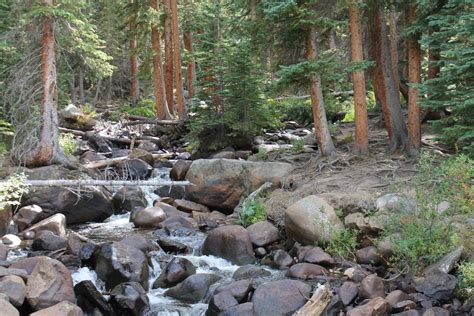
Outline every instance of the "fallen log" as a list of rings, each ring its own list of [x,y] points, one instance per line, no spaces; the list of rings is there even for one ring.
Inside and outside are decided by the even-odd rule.
[[[326,285],[319,285],[311,297],[306,304],[297,311],[292,315],[316,316],[320,316],[323,312],[331,300],[332,294],[328,286]]]
[[[125,157],[121,157],[106,159],[90,162],[83,165],[83,167],[87,168],[88,169],[99,169],[113,166],[119,163],[128,159],[130,158],[127,156],[123,156]],[[170,153],[167,153],[163,154],[152,154],[153,158],[155,159],[159,158],[164,159],[168,159],[170,158],[174,155]]]
[[[85,136],[85,132],[78,130],[71,129],[62,127],[59,127],[59,131],[65,133],[70,133],[76,136],[81,136],[81,137]]]
[[[95,180],[91,179],[71,180],[26,180],[24,184],[31,186],[53,186],[82,187],[91,186],[110,186],[114,187],[123,186],[183,186],[193,185],[188,181],[170,181],[158,179],[146,180]],[[0,181],[0,186],[4,185],[8,183],[8,181]]]

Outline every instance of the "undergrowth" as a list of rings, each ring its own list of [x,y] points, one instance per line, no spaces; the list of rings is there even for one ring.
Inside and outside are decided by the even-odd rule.
[[[263,221],[267,219],[267,214],[266,210],[265,205],[261,200],[253,200],[243,206],[242,209],[239,213],[239,222],[242,226],[246,227],[258,222]]]
[[[60,145],[63,150],[63,151],[66,156],[71,156],[74,154],[78,147],[77,141],[76,140],[72,134],[65,133],[61,133],[59,141]]]
[[[23,172],[19,174],[14,174],[10,176],[6,183],[0,185],[0,211],[4,210],[5,206],[18,206],[20,203],[21,197],[29,191],[29,187],[26,182],[27,178]]]

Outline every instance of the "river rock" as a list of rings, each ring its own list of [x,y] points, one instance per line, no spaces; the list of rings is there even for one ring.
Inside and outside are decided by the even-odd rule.
[[[84,280],[75,285],[74,289],[77,300],[77,303],[85,313],[92,314],[96,311],[98,311],[104,315],[113,315],[114,313],[111,307],[108,302],[100,292],[99,292],[91,280]]]
[[[52,232],[47,230],[43,230],[38,232],[35,237],[35,239],[32,245],[32,250],[38,250],[55,251],[64,248],[66,248],[67,244],[67,239],[63,237],[57,235]]]
[[[66,219],[65,215],[61,214],[56,214],[43,220],[37,223],[25,230],[26,232],[30,231],[34,231],[37,235],[40,231],[50,231],[57,235],[58,236],[65,236],[66,228]]]
[[[79,159],[79,162],[84,165],[88,163],[98,161],[107,159],[108,158],[104,155],[97,153],[93,151],[88,150],[81,155]]]
[[[224,258],[235,264],[240,265],[247,264],[255,262],[255,258],[249,234],[247,230],[241,226],[235,225],[230,225],[226,226],[221,226],[209,232],[207,237],[202,247],[202,253],[205,255],[212,255]]]
[[[358,293],[358,286],[355,282],[347,281],[343,283],[343,284],[339,289],[339,295],[341,300],[344,305],[348,305],[357,297]]]
[[[209,209],[205,206],[194,202],[181,199],[178,199],[174,200],[173,205],[175,207],[179,210],[188,213],[197,212],[206,213],[210,213]]]
[[[196,303],[202,300],[207,292],[210,286],[218,281],[220,278],[219,276],[212,274],[194,274],[185,279],[184,281],[166,291],[165,295],[181,300],[188,303]]]
[[[134,213],[132,220],[135,226],[139,228],[154,228],[159,227],[160,223],[166,219],[166,215],[162,208],[156,207],[149,207],[139,210]]]
[[[149,151],[139,148],[134,148],[130,153],[128,156],[129,159],[139,159],[145,162],[150,165],[152,165],[154,164],[154,160],[153,156]]]
[[[236,280],[249,279],[254,279],[259,278],[266,277],[271,275],[271,272],[261,267],[253,265],[245,265],[240,267],[234,272],[234,273],[232,277]]]
[[[15,263],[11,265],[7,268],[5,267],[1,267],[0,265],[0,278],[7,276],[18,276],[22,278],[22,279],[26,281],[29,273],[24,269],[22,269],[11,267],[15,265]]]
[[[286,274],[287,277],[293,278],[304,279],[304,280],[317,278],[319,276],[324,275],[328,275],[329,273],[330,272],[323,267],[316,264],[306,263],[298,263],[290,267]]]
[[[262,264],[266,264],[278,269],[282,270],[283,269],[287,269],[292,265],[294,264],[294,261],[292,257],[285,251],[281,249],[278,249],[273,251],[267,256],[262,259]]]
[[[410,296],[406,293],[400,290],[396,290],[391,292],[385,297],[385,299],[390,305],[393,308],[400,302],[411,299],[410,298]]]
[[[196,273],[196,269],[192,263],[188,260],[184,258],[175,257],[172,261],[167,264],[153,284],[153,289],[160,288],[166,288],[171,287],[186,279],[188,277]]]
[[[292,280],[279,280],[262,284],[258,286],[253,295],[251,300],[254,305],[254,310],[256,315],[290,315],[303,306],[311,295],[311,286],[300,281]]]
[[[91,259],[94,253],[98,248],[98,244],[87,238],[77,233],[71,231],[68,237],[67,242],[67,248],[68,252],[76,256],[82,260],[87,260]]]
[[[230,214],[238,204],[242,195],[246,192],[252,192],[266,182],[270,182],[275,186],[279,186],[283,178],[287,176],[293,168],[291,164],[275,162],[256,162],[228,159],[203,159],[193,161],[186,175],[186,179],[195,185],[186,187],[186,199],[205,205],[210,208],[219,210]]]
[[[249,302],[241,304],[229,308],[219,314],[219,316],[253,316],[255,315],[253,303]]]
[[[449,316],[451,315],[450,312],[440,307],[433,307],[428,309],[421,315],[424,316]]]
[[[439,272],[449,273],[454,268],[461,257],[461,256],[463,252],[464,248],[463,246],[459,246],[459,247],[442,257],[441,259],[434,263],[429,266],[423,271],[425,275],[429,275],[434,273]]]
[[[41,220],[42,210],[41,206],[35,205],[31,205],[20,208],[13,217],[13,221],[15,222],[18,227],[19,231],[22,231]]]
[[[145,290],[139,283],[135,282],[126,282],[120,284],[113,288],[110,294],[110,303],[113,307],[116,312],[120,315],[129,315],[138,316],[143,315],[145,311],[149,308],[149,300]]]
[[[20,316],[20,314],[16,308],[7,300],[3,298],[0,298],[0,310],[2,314],[2,316]]]
[[[8,275],[10,276],[5,276],[0,279],[0,292],[6,295],[11,303],[16,307],[20,307],[23,303],[25,299],[26,293],[26,286],[24,281],[21,277],[14,275]]]
[[[26,298],[30,306],[36,311],[53,306],[54,305],[63,301],[75,302],[75,297],[71,275],[68,269],[59,261],[45,257],[41,257],[37,261],[37,263],[28,279],[26,286]]]
[[[372,246],[370,246],[357,250],[356,253],[355,252],[357,263],[364,264],[380,265],[384,263],[384,259],[383,258],[376,247]]]
[[[146,254],[152,251],[158,251],[159,249],[158,245],[144,236],[143,235],[133,234],[134,235],[129,235],[120,240],[120,243],[124,244],[128,247],[137,249],[141,251]]]
[[[428,297],[433,299],[440,300],[449,300],[453,293],[458,281],[456,277],[452,275],[442,272],[435,272],[431,274],[424,277],[415,279],[415,286],[416,290],[422,293]]]
[[[416,202],[412,199],[403,195],[395,193],[390,193],[382,196],[378,198],[375,202],[375,208],[379,211],[387,213],[412,213],[417,209]]]
[[[191,248],[185,244],[169,238],[161,237],[159,238],[158,238],[157,242],[164,252],[168,253],[177,254],[186,254],[190,252],[191,252]]]
[[[220,313],[230,308],[239,304],[237,300],[235,299],[231,293],[227,291],[224,291],[213,295],[209,303],[208,309],[206,313],[206,316],[215,316],[220,315]]]
[[[297,252],[298,262],[304,262],[322,265],[325,266],[335,266],[335,260],[328,254],[319,247],[305,246],[299,248]]]
[[[119,163],[115,168],[118,174],[123,178],[134,180],[139,180],[148,179],[151,175],[153,168],[150,164],[140,159],[134,158],[136,159],[130,159]]]
[[[167,186],[162,186],[158,188],[153,192],[158,195],[162,198],[166,198],[179,199],[183,199],[185,194],[185,188],[184,186],[180,186],[166,185]]]
[[[44,309],[41,310],[31,314],[31,316],[49,316],[53,315],[60,316],[81,316],[83,315],[83,311],[76,305],[68,301],[64,301],[48,308]]]
[[[215,294],[223,292],[229,292],[239,303],[244,302],[247,298],[250,292],[253,288],[252,283],[250,280],[239,280],[241,281],[236,281],[229,284],[224,285],[220,286],[215,290]]]
[[[124,243],[118,242],[102,244],[96,258],[95,269],[99,278],[104,281],[107,288],[111,289],[123,282],[130,282],[128,281],[138,282],[146,289],[148,289],[148,281],[149,273],[147,259],[146,255],[140,250],[129,246]]]
[[[21,239],[17,236],[12,234],[6,234],[8,235],[4,235],[1,240],[3,244],[7,246],[9,248],[17,248],[19,247],[21,243]]]
[[[170,172],[170,178],[175,181],[182,181],[184,180],[189,169],[192,163],[192,161],[182,160],[178,160],[173,166]]]
[[[84,187],[80,189],[84,191],[79,195],[68,188],[59,186],[52,186],[48,187],[32,187],[22,200],[22,205],[39,205],[43,210],[45,217],[60,213],[64,214],[66,217],[67,224],[75,224],[89,222],[100,222],[113,215],[113,206],[111,202],[112,198],[111,193],[102,187]],[[85,178],[83,174],[79,171],[69,170],[57,165],[49,166],[32,169],[25,172],[28,175],[30,180],[46,180],[73,179]]]
[[[114,207],[114,214],[122,214],[128,212],[130,212],[136,208],[143,208],[147,206],[147,202],[144,194],[140,187],[122,187],[114,194],[112,202]]]
[[[182,217],[190,217],[190,214],[185,212],[180,211],[175,207],[167,203],[163,202],[158,202],[153,205],[156,207],[160,207],[165,213],[167,217],[179,216]]]
[[[278,240],[279,238],[279,234],[278,230],[274,225],[267,221],[263,221],[252,224],[247,228],[252,244],[258,247],[268,245]]]
[[[385,292],[384,283],[383,279],[379,277],[375,274],[371,274],[363,279],[360,285],[359,290],[359,295],[361,298],[365,298],[372,299],[377,297],[381,297],[384,298],[385,296]]]
[[[398,313],[393,313],[390,315],[395,316],[419,316],[421,315],[419,311],[415,310],[411,309],[413,310],[409,310]]]
[[[289,240],[296,241],[304,245],[314,245],[315,243],[324,244],[331,240],[335,232],[340,232],[343,228],[343,224],[338,218],[333,208],[323,199],[315,195],[311,195],[304,198],[293,204],[285,210],[285,227]]]
[[[357,307],[347,312],[346,316],[383,316],[388,315],[390,310],[390,306],[382,297],[377,297],[372,299],[367,303],[363,305]]]

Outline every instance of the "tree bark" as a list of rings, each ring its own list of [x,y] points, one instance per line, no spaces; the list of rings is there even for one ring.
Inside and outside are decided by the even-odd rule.
[[[193,57],[191,56],[187,64],[186,79],[188,94],[188,100],[194,97],[195,93],[194,83],[195,79],[195,62]],[[189,54],[192,55],[194,51],[193,46],[193,36],[191,32],[191,23],[189,14],[186,18],[186,23],[185,30],[183,34],[184,47]],[[185,5],[189,7],[189,0],[185,0]],[[186,12],[190,12],[187,9]]]
[[[390,23],[389,27],[390,39],[390,45],[391,63],[394,80],[399,87],[400,91],[402,89],[400,79],[398,67],[399,60],[398,47],[398,37],[397,22],[398,18],[397,13],[393,7],[390,12],[390,17],[389,15]]]
[[[173,53],[172,28],[171,9],[171,5],[170,0],[163,0],[163,3],[166,15],[164,21],[164,25],[165,64],[165,83],[166,97],[170,113],[174,114],[174,95],[173,90],[174,86],[173,81],[173,71],[174,73],[173,64]]]
[[[97,85],[96,84],[96,89],[94,97],[92,102],[92,106],[95,106],[97,104],[101,88],[102,88],[102,79],[99,79]]]
[[[355,135],[354,152],[358,155],[366,155],[368,152],[368,120],[366,106],[366,91],[364,71],[360,70],[352,73],[354,89],[355,124]],[[363,55],[362,43],[360,30],[359,11],[358,7],[354,2],[354,0],[350,0],[349,5],[350,33],[351,31],[351,44],[352,62],[361,62],[364,60]]]
[[[72,104],[76,104],[77,102],[77,96],[75,84],[75,75],[73,72],[72,75],[69,81],[70,85],[71,93],[71,102]]]
[[[136,106],[139,100],[139,93],[138,70],[138,57],[135,51],[137,47],[137,42],[134,35],[131,35],[134,37],[130,41],[130,53],[131,51],[130,59],[131,81],[131,101],[133,106]],[[135,26],[132,17],[129,23],[129,30],[133,33]],[[131,4],[134,0],[130,0]]]
[[[393,152],[399,149],[405,149],[407,141],[407,130],[400,104],[399,92],[399,88],[394,78],[390,50],[388,41],[383,9],[379,6],[373,6],[369,11],[369,23],[368,28],[369,38],[371,45],[370,51],[375,64],[373,68],[373,81],[375,92],[381,103],[384,117],[385,126],[390,139],[389,149]]]
[[[421,49],[418,40],[419,39],[418,35],[413,35],[409,40],[408,44],[409,66],[409,72],[408,77],[409,81],[408,106],[408,153],[411,155],[418,155],[421,148],[421,135],[420,112],[420,108],[418,105],[419,89],[413,85],[420,84],[421,66]],[[413,4],[408,7],[408,17],[409,23],[413,23],[416,19],[417,11],[416,5]]]
[[[170,119],[171,117],[167,104],[165,93],[164,77],[163,74],[161,52],[160,37],[160,33],[158,28],[155,24],[151,29],[152,42],[153,54],[153,69],[154,91],[157,119]],[[158,0],[150,0],[150,4],[151,8],[157,11],[158,9]]]
[[[174,66],[175,80],[177,103],[178,113],[180,118],[183,119],[187,116],[184,102],[184,95],[182,78],[181,71],[181,50],[179,36],[179,25],[177,7],[177,0],[170,0],[172,17],[172,29],[173,51],[173,58]]]
[[[59,151],[58,127],[57,100],[57,81],[56,70],[55,41],[53,29],[53,18],[50,16],[44,16],[42,23],[42,55],[41,59],[42,87],[42,99],[40,109],[40,127],[38,143],[34,149],[26,155],[25,164],[28,166],[38,166],[51,164],[56,157]],[[53,0],[41,0],[44,7],[53,6]]]
[[[315,130],[316,139],[322,156],[329,156],[335,152],[335,148],[333,144],[329,130],[326,116],[321,84],[320,75],[316,74],[310,77],[310,89],[311,101]],[[317,33],[314,27],[309,27],[307,39],[307,57],[310,62],[317,58]]]
[[[82,65],[79,69],[79,99],[80,104],[85,104],[85,99],[84,82],[84,73],[82,67]]]

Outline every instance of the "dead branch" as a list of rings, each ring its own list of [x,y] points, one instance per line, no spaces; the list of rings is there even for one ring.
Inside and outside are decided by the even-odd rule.
[[[304,306],[297,311],[294,315],[317,316],[321,315],[331,300],[332,296],[333,296],[328,286],[326,285],[319,285],[315,291],[312,296]]]
[[[128,159],[130,159],[126,156],[124,157],[120,157],[101,160],[90,162],[83,165],[85,168],[90,169],[97,169],[109,167],[113,166],[119,163]],[[156,159],[167,159],[172,157],[172,154],[168,153],[163,153],[165,154],[152,154],[153,158]]]

